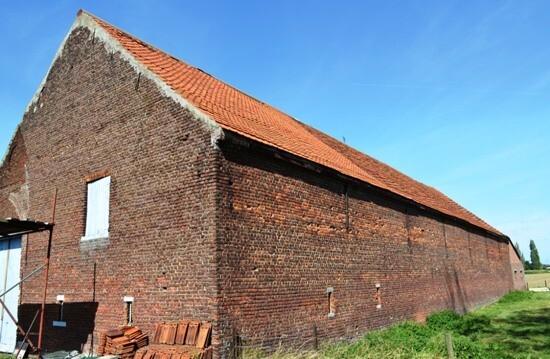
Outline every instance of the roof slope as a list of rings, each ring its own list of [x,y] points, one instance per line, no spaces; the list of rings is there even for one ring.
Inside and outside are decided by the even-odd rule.
[[[126,33],[104,21],[81,10],[78,15],[88,17],[103,29],[142,65],[159,77],[163,82],[224,129],[322,165],[352,177],[411,200],[499,235],[501,233],[435,189],[418,182],[387,165],[368,156],[298,121],[286,114],[232,87],[204,72]]]

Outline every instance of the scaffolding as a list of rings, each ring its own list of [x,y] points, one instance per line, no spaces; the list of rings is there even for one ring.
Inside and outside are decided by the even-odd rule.
[[[38,354],[39,359],[42,357],[42,345],[46,299],[49,270],[52,240],[53,234],[57,194],[56,190],[54,197],[52,209],[52,218],[51,222],[43,222],[27,219],[23,220],[19,219],[11,218],[0,219],[0,240],[18,236],[47,231],[48,235],[47,253],[44,259],[44,263],[36,268],[18,282],[0,294],[0,304],[4,309],[5,312],[15,324],[19,333],[24,337],[15,353],[15,358],[17,358],[26,341],[33,351]],[[43,293],[41,307],[37,312],[28,329],[25,331],[5,304],[3,299],[5,295],[25,281],[41,271],[44,268]],[[32,328],[38,316],[40,315],[38,339],[36,346],[29,337]]]

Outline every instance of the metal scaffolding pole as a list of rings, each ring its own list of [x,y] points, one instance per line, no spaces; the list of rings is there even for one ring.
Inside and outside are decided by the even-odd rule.
[[[47,291],[48,280],[50,263],[51,249],[53,233],[53,227],[49,229],[47,252],[45,260],[45,269],[43,289],[43,294],[41,308],[39,329],[38,342],[38,359],[42,359],[42,344],[44,321],[45,311]],[[51,223],[55,223],[55,216],[57,197],[57,188],[54,194],[52,209]]]
[[[0,294],[0,305],[5,311],[16,326],[19,333],[24,337],[23,342],[28,342],[31,348],[38,353],[38,358],[42,358],[42,345],[47,289],[52,242],[57,199],[57,189],[55,189],[53,200],[52,209],[51,222],[42,222],[26,219],[18,219],[10,218],[0,219],[0,239],[40,232],[49,231],[46,257],[43,264],[24,277],[18,282]],[[10,291],[17,287],[22,283],[39,272],[43,268],[45,268],[44,278],[43,295],[41,307],[37,312],[29,328],[26,332],[20,325],[15,317],[7,307],[2,298]],[[40,313],[40,326],[38,336],[38,342],[36,347],[28,337],[38,315]],[[18,348],[20,352],[22,347]],[[27,241],[30,239],[27,236]]]

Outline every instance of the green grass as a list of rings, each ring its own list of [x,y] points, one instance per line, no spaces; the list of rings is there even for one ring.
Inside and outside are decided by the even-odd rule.
[[[484,328],[480,337],[481,342],[500,358],[550,358],[550,293],[518,292],[512,292],[493,305],[479,310],[472,313],[473,316],[483,315],[491,318],[491,325]]]
[[[401,323],[386,330],[367,333],[362,339],[354,343],[326,344],[318,352],[291,352],[280,350],[275,353],[267,355],[255,349],[246,350],[244,357],[248,359],[268,358],[273,359],[325,359],[348,358],[409,358],[424,359],[447,358],[445,339],[445,333],[449,332],[452,336],[454,350],[457,358],[484,359],[533,358],[550,358],[550,293],[512,292],[505,296],[497,303],[462,316],[450,311],[439,312],[428,317],[425,324],[410,322]]]
[[[13,355],[9,354],[0,353],[0,359],[12,359],[13,357]]]

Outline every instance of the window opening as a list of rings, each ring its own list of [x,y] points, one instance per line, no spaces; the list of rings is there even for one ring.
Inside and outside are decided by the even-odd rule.
[[[100,238],[107,238],[109,234],[109,203],[110,191],[111,177],[109,176],[93,181],[87,183],[87,198],[86,215],[85,234],[82,240],[86,240]]]
[[[126,305],[125,310],[125,325],[131,325],[133,321],[133,316],[132,307],[134,298],[132,297],[124,297],[124,301]]]
[[[329,314],[328,312],[328,317],[334,317],[335,313],[335,308],[334,291],[332,287],[328,287],[327,290],[328,306]]]
[[[64,307],[63,307],[65,299],[64,295],[57,295],[56,299],[59,304],[58,307],[58,320],[53,321],[53,326],[60,327],[66,327],[66,322],[64,316]]]
[[[381,300],[381,286],[378,282],[375,287],[376,287],[376,292],[374,298],[374,299],[376,302],[377,303],[376,306],[377,309],[381,309],[382,305]]]

